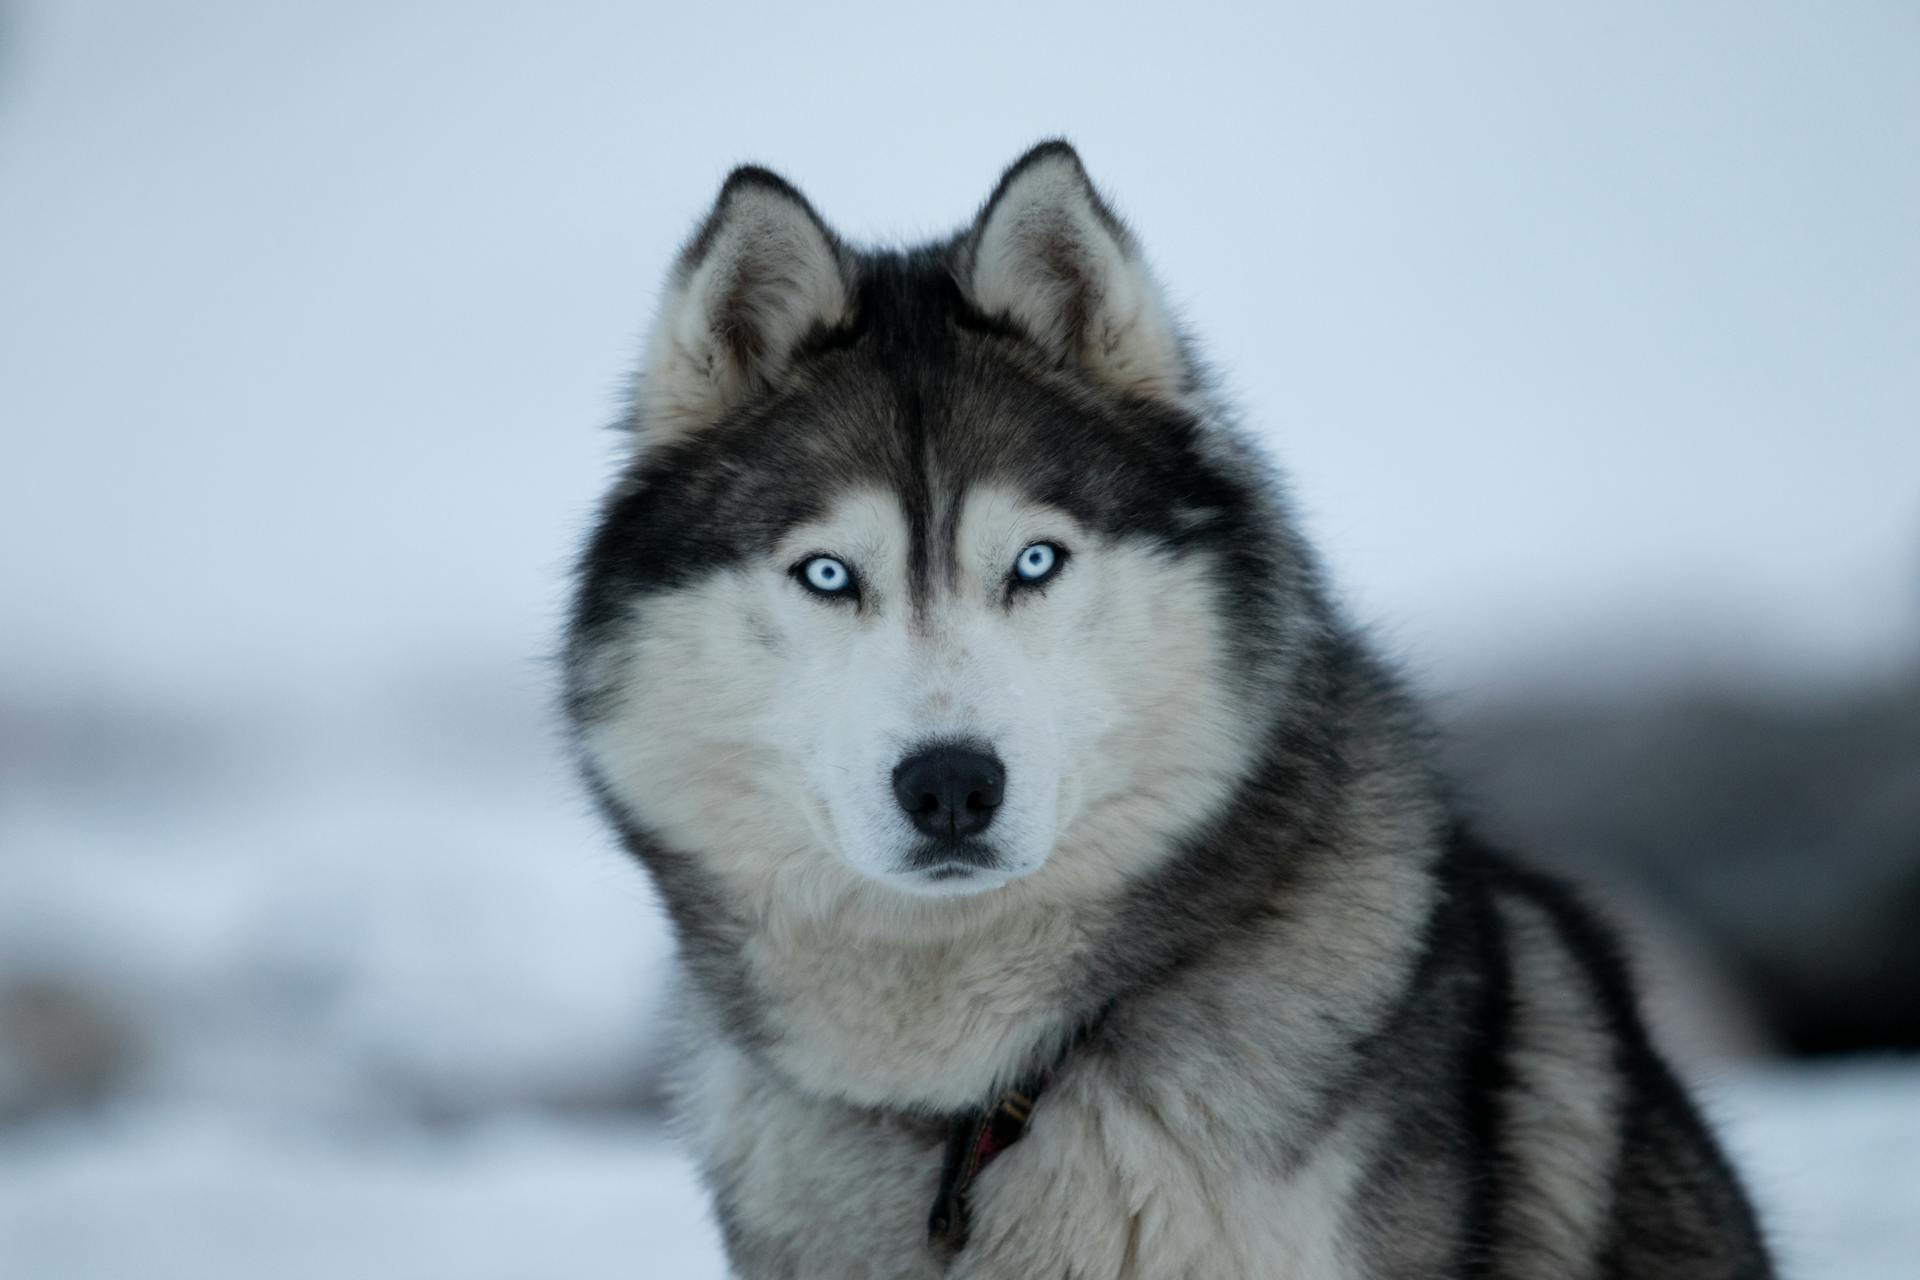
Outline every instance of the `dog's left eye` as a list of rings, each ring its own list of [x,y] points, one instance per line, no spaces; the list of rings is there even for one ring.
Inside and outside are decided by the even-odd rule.
[[[1036,542],[1025,547],[1016,558],[1013,570],[1013,579],[1016,585],[1032,586],[1041,584],[1053,576],[1065,562],[1066,556],[1064,549],[1048,542]]]

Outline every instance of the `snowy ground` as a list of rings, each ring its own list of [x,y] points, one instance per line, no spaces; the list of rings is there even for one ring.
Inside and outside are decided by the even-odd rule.
[[[35,1135],[0,1150],[0,1275],[39,1280],[219,1280],[227,1276],[288,1280],[421,1280],[458,1275],[468,1280],[718,1277],[725,1273],[701,1194],[680,1160],[650,1131],[499,1122],[476,1131],[437,1137],[257,1130],[156,1115]]]
[[[702,1197],[679,1157],[649,1129],[506,1120],[438,1136],[237,1125],[228,1119],[162,1112],[35,1130],[0,1145],[0,1275],[38,1280],[221,1280],[222,1276],[325,1280],[348,1276],[403,1280],[459,1275],[465,1280],[661,1278],[703,1280],[724,1274]],[[1911,1275],[1920,1250],[1920,1064],[1887,1063],[1745,1075],[1718,1082],[1708,1098],[1762,1203],[1789,1277],[1807,1280],[1893,1280]]]
[[[1802,1280],[1894,1280],[1915,1275],[1920,1261],[1920,1063],[1891,1061],[1809,1069],[1781,1069],[1723,1080],[1706,1092],[1709,1108],[1761,1206],[1787,1277]]]

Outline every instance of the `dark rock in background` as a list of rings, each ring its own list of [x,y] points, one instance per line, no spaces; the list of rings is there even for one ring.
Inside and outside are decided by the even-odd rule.
[[[138,1035],[108,994],[61,975],[20,975],[0,979],[0,1123],[20,1121],[53,1110],[91,1105],[111,1095],[130,1074],[138,1055]]]
[[[1511,699],[1462,712],[1447,728],[1451,765],[1484,829],[1499,842],[1595,884],[1634,917],[1641,902],[1713,963],[1748,1003],[1773,1041],[1792,1054],[1920,1047],[1920,671],[1884,685],[1838,692],[1696,691],[1587,702]]]

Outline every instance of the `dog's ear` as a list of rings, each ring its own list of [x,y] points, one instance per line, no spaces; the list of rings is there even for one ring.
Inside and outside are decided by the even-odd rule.
[[[1191,376],[1173,320],[1131,234],[1096,192],[1072,146],[1056,139],[1036,146],[1008,168],[961,243],[957,273],[970,302],[984,313],[1009,320],[1060,361],[1074,361],[1119,390],[1176,400],[1189,390]]]
[[[679,256],[647,348],[635,401],[635,425],[645,446],[664,442],[710,423],[741,402],[776,385],[789,368],[796,350],[812,336],[846,322],[852,309],[851,276],[846,250],[798,191],[774,173],[755,167],[742,167],[728,177],[707,220]]]

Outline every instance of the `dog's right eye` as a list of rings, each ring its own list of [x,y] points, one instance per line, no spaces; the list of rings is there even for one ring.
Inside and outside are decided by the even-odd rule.
[[[795,566],[793,574],[809,592],[825,597],[848,597],[854,594],[854,577],[848,566],[840,560],[830,556],[816,555]]]

